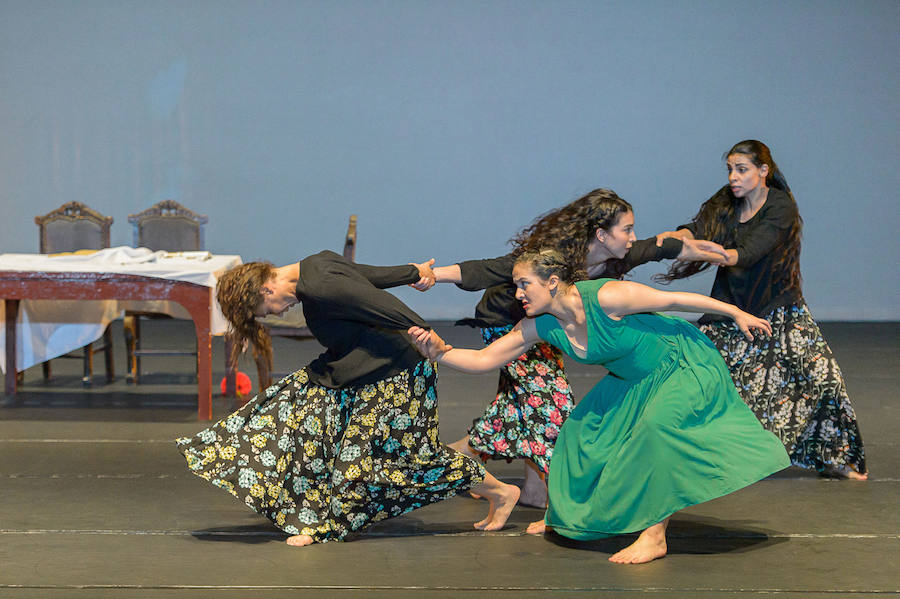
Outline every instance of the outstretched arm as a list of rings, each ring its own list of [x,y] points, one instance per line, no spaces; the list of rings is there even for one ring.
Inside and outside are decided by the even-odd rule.
[[[754,316],[741,310],[735,306],[703,295],[686,292],[666,292],[644,285],[628,281],[611,281],[602,286],[598,292],[598,302],[605,312],[611,317],[616,319],[631,314],[654,311],[667,311],[671,310],[698,313],[715,313],[732,318],[748,339],[753,340],[751,328],[771,335],[771,326],[768,321]]]
[[[534,322],[531,318],[521,321],[507,334],[481,350],[456,349],[449,345],[434,331],[412,326],[408,331],[418,350],[428,358],[466,373],[480,373],[492,371],[508,363],[522,354],[532,345],[539,340]]]

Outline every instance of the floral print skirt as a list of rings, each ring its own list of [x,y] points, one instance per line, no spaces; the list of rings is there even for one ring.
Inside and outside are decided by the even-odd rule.
[[[470,446],[488,459],[531,459],[544,473],[548,472],[555,442],[562,424],[574,406],[573,393],[567,381],[561,351],[545,343],[539,343],[500,370],[497,394],[482,416],[474,421],[468,432]],[[513,326],[482,328],[483,342],[487,345],[509,332]]]
[[[725,322],[702,325],[701,329],[713,342],[723,356],[742,399],[751,408],[765,428],[778,436],[784,444],[794,465],[829,474],[848,468],[861,473],[866,473],[865,453],[855,413],[848,397],[841,371],[828,345],[805,303],[779,307],[766,316],[774,332],[771,337],[761,335],[749,342],[733,323]]]
[[[255,397],[241,409],[194,436],[176,439],[191,472],[223,489],[291,535],[307,534],[317,542],[337,540],[370,524],[453,496],[484,480],[483,465],[439,443],[435,365],[424,360],[415,367],[386,380],[354,388],[331,389],[310,382],[306,369],[294,372]]]

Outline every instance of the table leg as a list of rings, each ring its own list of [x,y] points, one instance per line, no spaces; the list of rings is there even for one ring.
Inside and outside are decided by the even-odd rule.
[[[225,343],[225,350],[226,384],[224,396],[227,397],[236,397],[236,376],[237,366],[236,362],[232,360],[232,355],[233,341],[230,334],[226,334],[224,337]]]
[[[16,326],[19,304],[19,300],[11,299],[5,299],[5,333],[6,337],[5,346],[6,363],[5,384],[5,392],[7,396],[11,397],[15,395],[17,391],[17,345]]]

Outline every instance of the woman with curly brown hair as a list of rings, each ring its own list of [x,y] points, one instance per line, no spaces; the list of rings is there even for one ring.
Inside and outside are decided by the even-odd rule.
[[[226,490],[289,534],[288,545],[300,546],[339,539],[370,524],[470,490],[488,498],[490,505],[487,517],[473,526],[484,531],[501,529],[519,498],[518,488],[497,481],[477,461],[439,444],[435,367],[421,356],[403,332],[411,326],[428,327],[421,317],[383,289],[413,283],[432,277],[431,262],[384,268],[353,263],[327,250],[279,268],[264,262],[247,263],[228,272],[218,281],[217,297],[231,328],[236,353],[247,341],[265,356],[271,356],[271,344],[256,318],[281,313],[300,301],[309,328],[326,350],[313,362],[264,390],[236,412],[194,436],[176,440],[193,473]]]
[[[434,269],[436,282],[450,282],[467,291],[485,290],[474,317],[456,323],[480,327],[485,345],[504,336],[525,314],[516,298],[512,272],[516,257],[527,251],[553,247],[577,270],[579,278],[621,277],[630,270],[646,262],[677,258],[685,260],[721,260],[724,250],[715,243],[672,239],[658,247],[655,238],[636,241],[633,234],[634,216],[631,205],[611,190],[601,188],[592,191],[564,206],[542,216],[513,239],[514,251],[500,258],[467,261]],[[475,419],[466,436],[450,445],[459,451],[486,459],[525,459],[525,475],[520,504],[546,508],[547,494],[545,479],[560,427],[574,406],[574,396],[567,380],[561,351],[548,343],[538,343],[501,368],[496,396],[479,418]]]
[[[859,429],[838,364],[803,298],[799,260],[800,256],[802,221],[793,194],[766,145],[756,140],[745,140],[732,147],[725,155],[729,182],[704,203],[692,222],[657,236],[661,244],[674,239],[703,239],[715,241],[728,249],[726,262],[718,268],[710,296],[735,305],[772,323],[774,336],[747,341],[731,323],[712,313],[700,318],[701,329],[715,343],[727,363],[740,394],[764,426],[783,441],[794,465],[815,470],[827,475],[857,479],[867,479],[864,448]],[[668,281],[688,277],[707,268],[709,264],[677,263],[659,280]]]

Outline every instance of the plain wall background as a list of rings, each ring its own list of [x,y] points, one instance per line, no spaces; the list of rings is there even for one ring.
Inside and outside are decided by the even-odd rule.
[[[610,187],[635,205],[639,238],[685,222],[726,178],[721,154],[740,139],[757,138],[768,143],[794,191],[806,224],[802,261],[806,298],[819,320],[898,320],[898,191],[900,187],[900,3],[893,1],[468,1],[95,1],[0,0],[0,252],[37,252],[35,217],[74,199],[114,218],[112,244],[131,245],[127,216],[169,197],[208,217],[207,249],[283,264],[324,248],[340,250],[348,214],[359,214],[359,262],[393,264],[435,256],[440,264],[507,253],[506,240],[536,217],[597,187]],[[468,316],[479,297],[446,285],[426,295],[403,288],[397,293],[428,319]],[[708,292],[712,276],[702,276],[671,287]],[[646,282],[662,265],[638,268],[634,279]]]

